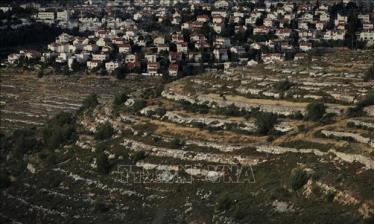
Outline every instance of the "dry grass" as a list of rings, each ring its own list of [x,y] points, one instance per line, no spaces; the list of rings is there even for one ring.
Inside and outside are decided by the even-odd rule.
[[[226,131],[210,132],[206,130],[201,130],[198,128],[186,127],[171,123],[155,120],[149,120],[150,123],[159,126],[155,132],[155,133],[161,135],[174,136],[182,138],[199,140],[206,141],[210,141],[218,143],[250,143],[248,144],[257,143],[262,143],[266,142],[267,137],[263,136],[255,136],[243,135]]]

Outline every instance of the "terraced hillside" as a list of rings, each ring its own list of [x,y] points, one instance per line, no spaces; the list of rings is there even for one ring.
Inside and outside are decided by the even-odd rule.
[[[373,223],[373,107],[371,101],[372,82],[364,81],[363,77],[370,66],[370,52],[343,51],[338,54],[333,52],[309,61],[293,62],[289,64],[261,65],[251,68],[238,68],[222,74],[207,74],[184,78],[166,85],[163,92],[159,94],[149,89],[139,89],[137,93],[127,90],[108,101],[101,101],[100,105],[91,105],[75,115],[61,114],[34,134],[23,133],[22,143],[16,144],[17,136],[3,138],[1,156],[4,183],[1,190],[0,219],[2,223],[253,223]],[[55,126],[65,130],[56,147],[54,135]],[[29,141],[38,147],[25,149]]]
[[[9,132],[19,128],[37,126],[42,126],[44,122],[61,111],[75,111],[80,107],[83,100],[88,94],[95,93],[98,95],[101,102],[105,102],[113,98],[116,93],[123,89],[137,89],[142,82],[142,88],[148,88],[149,84],[156,85],[161,80],[151,80],[151,82],[144,83],[141,79],[136,79],[129,77],[125,80],[119,81],[110,77],[82,76],[75,75],[69,77],[58,75],[50,75],[38,78],[38,70],[26,70],[15,68],[4,68],[0,70],[0,79],[1,83],[0,94],[1,123],[0,128],[0,132]]]

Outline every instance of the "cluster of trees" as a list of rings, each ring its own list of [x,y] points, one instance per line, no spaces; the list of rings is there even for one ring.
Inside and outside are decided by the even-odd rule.
[[[62,112],[58,114],[53,118],[49,121],[43,129],[43,140],[48,149],[54,149],[58,148],[64,144],[73,143],[77,139],[76,126],[76,119],[75,115],[67,112]]]
[[[54,41],[56,37],[62,33],[62,30],[58,28],[44,24],[38,23],[34,23],[34,24],[20,28],[16,30],[8,30],[2,31],[2,34],[0,36],[0,47],[11,47],[34,44],[32,45],[48,43]]]
[[[184,110],[189,111],[194,113],[207,114],[210,110],[209,106],[206,104],[199,105],[197,104],[193,104],[187,101],[183,100],[179,101],[179,102],[181,106],[182,106]]]

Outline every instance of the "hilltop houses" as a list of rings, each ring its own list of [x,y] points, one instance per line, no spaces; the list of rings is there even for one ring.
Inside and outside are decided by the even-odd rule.
[[[65,24],[75,25],[81,33],[78,37],[68,32],[60,34],[56,40],[46,46],[46,50],[39,55],[23,53],[10,54],[7,61],[11,64],[17,64],[22,59],[30,60],[37,58],[43,63],[50,63],[54,61],[57,66],[69,66],[73,61],[79,63],[81,68],[105,70],[109,73],[120,67],[127,67],[126,71],[141,74],[153,75],[168,74],[172,76],[189,71],[186,67],[198,70],[222,68],[225,63],[231,66],[245,64],[254,65],[258,63],[268,64],[283,61],[303,58],[303,54],[312,50],[316,46],[341,46],[356,41],[362,42],[351,46],[373,45],[373,16],[371,12],[365,10],[361,11],[356,15],[361,24],[354,34],[348,27],[351,18],[343,11],[338,9],[333,15],[330,10],[333,4],[297,3],[264,1],[265,5],[255,5],[251,7],[245,4],[224,0],[213,1],[209,3],[196,0],[190,2],[190,11],[174,7],[176,1],[162,0],[158,6],[148,2],[136,1],[132,3],[120,4],[116,1],[85,4],[76,8],[63,9],[58,7],[40,8],[36,9],[35,19],[40,22],[59,26]],[[127,11],[131,13],[131,18],[119,18],[115,14]],[[180,0],[177,2],[188,2]]]

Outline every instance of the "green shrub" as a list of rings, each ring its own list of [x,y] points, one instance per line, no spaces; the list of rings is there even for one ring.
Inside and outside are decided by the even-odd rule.
[[[160,117],[164,116],[166,113],[166,109],[163,107],[159,107],[155,110],[155,114],[159,116]]]
[[[320,197],[321,195],[321,190],[319,186],[315,183],[313,183],[311,187],[311,192],[315,195],[313,196]]]
[[[333,201],[335,197],[335,193],[331,191],[327,192],[326,192],[324,196],[325,201],[328,202],[332,202]]]
[[[240,205],[237,204],[234,209],[232,213],[232,216],[236,219],[240,220],[242,219],[248,214],[245,208]]]
[[[120,93],[116,95],[115,96],[113,102],[114,105],[117,106],[121,105],[127,101],[128,97],[128,96],[126,92],[121,92],[123,93]]]
[[[364,76],[364,81],[369,81],[374,80],[374,65],[371,65],[365,73]]]
[[[299,111],[294,113],[290,116],[292,119],[302,120],[303,118],[303,114]]]
[[[98,153],[103,152],[110,146],[109,141],[101,141],[103,142],[98,142],[95,147],[95,151]]]
[[[54,152],[50,152],[47,156],[46,161],[48,165],[53,166],[51,165],[56,165],[58,162],[58,155]]]
[[[9,187],[11,183],[10,179],[8,175],[4,173],[0,173],[0,189]]]
[[[290,177],[291,186],[294,191],[296,191],[300,189],[302,187],[307,183],[309,177],[308,177],[307,173],[303,170],[299,168],[292,170]]]
[[[281,146],[286,147],[300,149],[318,149],[323,151],[327,151],[332,148],[334,148],[334,145],[332,144],[325,144],[317,142],[314,142],[302,140],[297,140],[295,141],[288,141],[281,144]]]
[[[143,151],[139,151],[134,154],[133,155],[133,162],[135,163],[146,158],[147,156],[145,152]]]
[[[99,104],[97,95],[93,93],[94,94],[91,94],[85,98],[80,109],[78,110],[81,112],[86,111],[86,110],[94,108]]]
[[[305,117],[307,120],[317,121],[322,118],[326,111],[326,107],[323,103],[319,102],[313,102],[309,104],[308,104],[306,108],[306,112]]]
[[[347,116],[351,117],[355,117],[364,116],[365,114],[365,112],[364,112],[362,107],[356,106],[354,107],[352,107],[348,108],[347,113],[346,111]]]
[[[373,93],[374,89],[370,90],[367,94],[362,100],[358,102],[357,106],[360,108],[366,107],[369,106],[374,105],[374,91]]]
[[[128,73],[127,68],[123,68],[125,67],[121,68],[117,68],[112,72],[112,76],[113,75],[118,79],[120,80],[125,78],[126,76],[127,71]]]
[[[322,118],[319,121],[320,123],[325,124],[333,123],[334,122],[334,118],[336,114],[334,113],[327,113],[325,114],[324,114]]]
[[[184,141],[177,138],[174,138],[171,143],[172,145],[172,147],[177,148],[181,148],[184,144],[185,146],[185,142]]]
[[[109,122],[105,122],[105,123],[100,125],[97,129],[95,135],[95,139],[98,140],[103,140],[111,138],[114,133],[114,130],[112,126]]]

